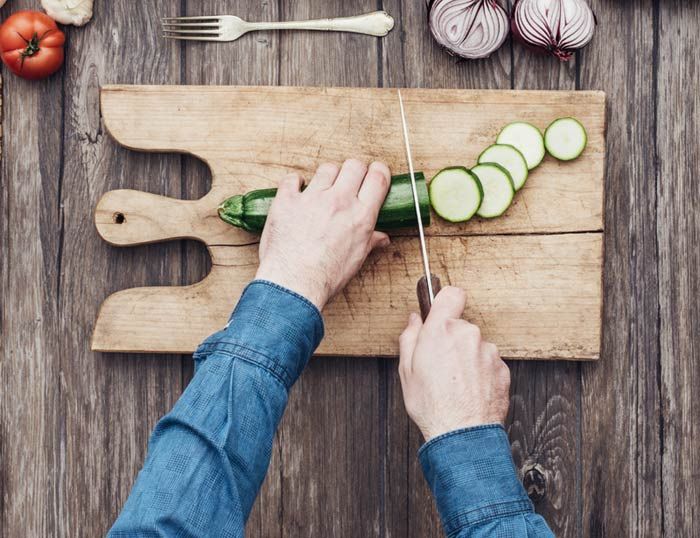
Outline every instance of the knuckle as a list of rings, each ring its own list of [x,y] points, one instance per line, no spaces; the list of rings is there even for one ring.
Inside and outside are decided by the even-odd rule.
[[[373,161],[370,165],[370,169],[376,170],[380,173],[385,176],[385,177],[390,176],[390,172],[389,168],[384,162],[380,161]]]
[[[478,326],[468,322],[465,322],[464,325],[464,329],[463,329],[465,333],[470,339],[480,341],[482,337],[481,330]]]
[[[494,360],[500,360],[500,354],[496,345],[490,342],[486,342],[484,345],[485,347],[485,351],[488,356]],[[505,363],[502,364],[505,365]]]
[[[317,172],[322,172],[320,173],[336,176],[339,174],[340,168],[337,164],[330,162],[326,162],[321,164],[318,168]]]
[[[327,206],[330,211],[334,213],[342,211],[346,209],[348,205],[348,198],[335,190],[332,195],[329,199]]]
[[[373,182],[379,185],[384,188],[388,188],[389,184],[389,178],[384,174],[377,170],[370,170],[367,175],[365,180],[368,181]]]
[[[349,158],[344,161],[343,167],[347,167],[354,170],[366,170],[367,168],[366,163],[356,158]]]

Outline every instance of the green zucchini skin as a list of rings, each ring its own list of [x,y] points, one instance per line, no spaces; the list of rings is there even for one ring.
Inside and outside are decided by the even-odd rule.
[[[243,195],[236,195],[225,200],[218,208],[218,214],[222,220],[232,225],[253,233],[262,233],[269,209],[278,189],[271,188],[251,191]],[[390,190],[380,210],[377,222],[376,229],[386,231],[402,228],[417,227],[417,221],[411,185],[410,174],[403,174],[392,177]],[[428,226],[430,222],[430,200],[424,174],[416,171],[415,176],[422,221],[424,226]]]

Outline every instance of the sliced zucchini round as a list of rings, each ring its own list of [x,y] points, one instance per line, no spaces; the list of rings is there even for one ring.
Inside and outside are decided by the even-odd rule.
[[[567,161],[575,159],[581,155],[587,144],[587,134],[582,124],[577,120],[570,117],[558,119],[551,123],[545,132],[545,147],[550,154],[557,159],[563,161]]]
[[[497,144],[503,144],[515,147],[524,156],[529,170],[536,168],[542,161],[545,155],[545,149],[544,140],[542,135],[538,128],[529,123],[523,122],[517,122],[506,125],[497,137]]]
[[[472,172],[478,177],[483,189],[483,200],[476,214],[483,218],[492,218],[500,216],[506,211],[512,202],[515,194],[515,188],[512,180],[507,170],[498,164],[490,163],[479,164],[472,168]]]
[[[493,163],[500,165],[507,170],[511,177],[516,191],[520,190],[524,185],[529,173],[527,162],[521,152],[517,150],[514,146],[502,144],[495,144],[486,149],[478,158],[478,164]]]
[[[429,195],[431,204],[436,213],[445,220],[452,222],[463,222],[472,218],[481,205],[483,197],[483,190],[478,177],[469,170],[463,167],[450,167],[442,170],[435,175],[429,184]]]

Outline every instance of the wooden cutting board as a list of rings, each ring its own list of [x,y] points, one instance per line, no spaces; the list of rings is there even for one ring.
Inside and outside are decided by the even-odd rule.
[[[191,286],[138,288],[117,292],[105,301],[97,319],[92,346],[97,351],[190,353],[208,335],[222,328],[247,282],[255,275],[258,237],[220,222],[215,209],[225,197],[274,185],[284,174],[295,170],[308,177],[322,161],[340,162],[349,156],[386,161],[395,174],[407,171],[396,91],[392,89],[257,87],[109,86],[102,89],[102,112],[107,129],[120,144],[139,151],[192,153],[206,162],[212,171],[212,190],[199,201],[183,201],[132,190],[108,191],[97,205],[95,220],[99,234],[112,245],[125,246],[183,238],[204,241],[212,257],[212,272],[202,281]],[[605,140],[605,94],[598,92],[487,91],[408,89],[403,91],[416,169],[429,176],[449,165],[471,165],[507,122],[526,120],[543,129],[556,117],[575,116],[586,126],[590,140],[584,155],[572,163],[560,163],[549,157],[535,170],[504,217],[455,225],[435,218],[426,232],[433,271],[447,284],[464,287],[469,294],[465,318],[481,325],[484,336],[497,343],[504,357],[522,359],[597,359],[600,354]],[[416,232],[406,231],[396,235],[390,247],[372,255],[361,272],[324,312],[326,334],[319,355],[397,356],[397,340],[410,312],[418,309],[414,286],[422,271]]]

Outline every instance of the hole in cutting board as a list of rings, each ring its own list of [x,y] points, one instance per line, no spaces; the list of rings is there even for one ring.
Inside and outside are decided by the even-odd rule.
[[[126,220],[126,218],[124,214],[120,212],[116,212],[115,214],[114,212],[113,219],[114,223],[119,224],[123,224]]]

